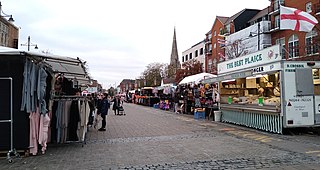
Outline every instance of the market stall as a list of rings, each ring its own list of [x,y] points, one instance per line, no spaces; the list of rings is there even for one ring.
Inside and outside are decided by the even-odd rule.
[[[135,98],[136,103],[141,105],[148,106],[152,107],[154,104],[159,102],[159,98],[155,96],[154,91],[153,93],[154,87],[143,87],[140,91],[136,91]]]
[[[218,77],[202,81],[206,83],[211,83],[215,82],[219,83],[220,103],[220,109],[222,113],[222,121],[238,124],[277,133],[282,133],[283,128],[300,127],[307,127],[314,126],[320,123],[317,99],[320,91],[319,81],[319,76],[320,61],[288,61],[282,60],[279,51],[279,46],[276,45],[252,54],[223,62],[218,64]]]
[[[159,98],[159,103],[154,104],[154,107],[157,108],[164,110],[173,110],[174,105],[173,101],[174,93],[176,86],[168,85],[164,85],[166,86],[161,86],[155,87],[153,91],[155,95],[155,96]]]
[[[0,134],[3,138],[0,138],[0,150],[7,150],[12,141],[15,149],[22,150],[28,150],[31,154],[35,155],[39,152],[45,153],[47,144],[54,140],[58,137],[52,134],[57,130],[53,128],[52,120],[59,118],[54,115],[60,111],[55,112],[53,107],[54,101],[58,102],[63,100],[70,99],[66,96],[74,96],[76,89],[78,89],[82,83],[88,83],[89,79],[82,62],[78,59],[57,56],[46,54],[22,51],[15,49],[2,47],[0,50],[0,78],[12,78],[12,95],[13,131],[13,141],[10,140],[10,126],[7,124],[0,124]],[[85,109],[78,112],[83,122],[79,122],[82,129],[77,140],[83,139],[85,132],[85,126],[86,114]],[[0,119],[7,119],[7,113],[1,113]],[[0,83],[4,90],[9,90],[5,84]],[[80,96],[71,99],[79,99]],[[67,131],[66,127],[63,127],[65,132]],[[62,105],[60,105],[59,109],[62,109]],[[84,101],[82,97],[80,101]],[[82,105],[85,106],[85,101]],[[60,126],[53,126],[59,128]]]
[[[209,116],[213,110],[217,110],[217,107],[214,94],[214,85],[201,83],[204,80],[210,78],[216,77],[217,76],[209,73],[200,73],[198,74],[189,76],[184,78],[179,84],[176,91],[176,95],[174,96],[177,96],[179,101],[179,105],[182,109],[182,112],[188,114],[193,114],[198,111],[201,110],[202,112],[206,112],[205,116],[203,117],[208,117],[209,119]]]

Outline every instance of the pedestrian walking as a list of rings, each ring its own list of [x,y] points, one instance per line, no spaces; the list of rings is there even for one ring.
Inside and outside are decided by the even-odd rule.
[[[101,131],[106,131],[106,121],[108,113],[108,109],[110,108],[110,103],[108,99],[108,95],[107,93],[103,93],[102,96],[102,98],[100,102],[99,101],[98,113],[102,118],[102,125],[100,129],[97,130]]]
[[[114,112],[115,115],[119,115],[119,109],[121,102],[120,98],[118,97],[120,96],[115,96],[113,100],[112,99],[113,104],[113,108]]]

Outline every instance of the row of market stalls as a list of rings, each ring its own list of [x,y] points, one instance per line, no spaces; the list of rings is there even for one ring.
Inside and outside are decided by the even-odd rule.
[[[140,90],[135,91],[135,94],[132,98],[134,103],[157,108],[164,110],[169,110],[182,113],[189,114],[193,114],[196,109],[206,111],[206,116],[208,117],[211,111],[218,110],[218,104],[216,100],[217,95],[217,87],[214,85],[206,84],[202,84],[201,81],[210,78],[217,76],[209,73],[201,73],[185,77],[177,86],[175,83],[170,83],[164,84],[162,80],[161,86],[155,87],[145,87]]]
[[[320,78],[319,77],[320,61],[291,61],[283,60],[280,54],[280,46],[276,45],[248,55],[223,62],[218,64],[218,76],[213,78],[203,80],[202,83],[217,84],[219,89],[220,99],[220,110],[222,113],[222,121],[246,126],[276,133],[282,133],[284,128],[303,127],[311,127],[320,125]]]
[[[45,153],[48,142],[49,143],[84,142],[85,140],[86,128],[89,111],[89,107],[86,98],[79,95],[81,91],[80,86],[89,84],[89,76],[87,72],[83,61],[78,58],[63,57],[49,54],[29,52],[8,48],[0,47],[0,95],[1,100],[0,105],[1,109],[0,120],[0,151],[11,149],[10,152],[14,150],[27,150],[32,154]]]
[[[212,111],[218,110],[222,114],[221,121],[250,127],[276,133],[283,133],[283,129],[287,128],[320,126],[320,61],[290,61],[283,59],[280,54],[280,46],[276,45],[257,52],[223,62],[218,64],[218,75],[214,75],[207,73],[202,73],[195,75],[186,77],[176,86],[164,86],[153,88],[153,99],[158,97],[159,101],[151,103],[149,101],[148,106],[152,106],[156,105],[157,108],[177,111],[174,107],[174,103],[178,103],[178,108],[181,113],[192,114],[201,109],[206,112],[206,117],[212,116]],[[166,88],[169,89],[167,95],[162,95]]]

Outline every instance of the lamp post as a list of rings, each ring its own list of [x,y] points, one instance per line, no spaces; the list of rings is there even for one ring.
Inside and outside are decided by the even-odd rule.
[[[28,51],[30,51],[30,46],[35,46],[35,49],[39,49],[38,48],[37,44],[31,44],[30,40],[30,36],[28,36],[28,40],[27,43],[23,44],[20,45],[23,46],[27,46],[28,47]]]
[[[260,22],[258,22],[258,28],[257,33],[253,32],[250,32],[250,33],[249,37],[253,37],[253,34],[257,34],[258,38],[258,52],[260,49]]]
[[[3,17],[9,17],[8,21],[10,22],[14,22],[14,18],[13,20],[12,15],[8,15],[4,13],[2,9],[2,5],[0,1],[0,16]]]

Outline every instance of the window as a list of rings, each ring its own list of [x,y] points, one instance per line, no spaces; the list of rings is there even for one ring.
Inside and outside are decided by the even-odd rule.
[[[182,56],[182,62],[184,62],[184,56]]]
[[[192,53],[189,54],[189,59],[192,59]]]
[[[200,55],[203,55],[203,48],[201,48],[200,51]]]
[[[316,30],[312,30],[312,31],[307,33],[306,36],[306,51],[307,55],[310,55],[318,53],[318,48],[316,38],[317,34]]]
[[[195,57],[198,57],[198,50],[196,50],[195,53]]]
[[[209,59],[208,62],[208,67],[207,65],[208,69],[209,74],[210,73],[212,69],[211,66],[212,68],[212,59]]]
[[[230,24],[226,25],[226,32],[224,33],[230,33],[231,27],[230,29]]]
[[[311,13],[312,11],[312,4],[313,3],[309,2],[307,3],[306,4],[306,12]]]
[[[216,43],[214,43],[214,48],[213,46],[214,50],[216,47]]]
[[[188,55],[185,56],[185,61],[189,60],[188,59]]]
[[[295,34],[293,34],[289,39],[288,43],[289,49],[289,58],[291,58],[298,57],[299,55],[299,40],[297,35]]]
[[[279,8],[279,2],[282,6],[284,4],[284,0],[275,0],[274,3],[274,11],[278,10]]]
[[[279,28],[280,26],[280,15],[276,15],[275,17],[275,21],[274,25],[275,27],[273,28]]]
[[[282,57],[282,59],[285,59],[286,57],[285,42],[285,38],[281,38],[276,40],[276,44],[280,44],[280,54]]]
[[[5,24],[1,22],[0,23],[0,33],[1,31],[0,40],[0,45],[3,46],[7,47],[8,45],[8,26]]]
[[[212,53],[212,45],[210,45],[208,51],[210,53]]]
[[[216,31],[214,31],[214,36],[216,36]]]

